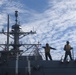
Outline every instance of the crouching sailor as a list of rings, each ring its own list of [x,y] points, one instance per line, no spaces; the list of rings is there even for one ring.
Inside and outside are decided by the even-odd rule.
[[[45,50],[45,54],[46,60],[48,60],[48,56],[51,61],[52,59],[52,58],[50,54],[50,49],[57,50],[54,48],[50,47],[48,43],[47,42],[45,47],[43,47]]]
[[[67,41],[65,46],[64,47],[65,53],[64,62],[69,54],[70,59],[73,60],[71,53],[71,51],[73,48],[69,45],[69,41]]]

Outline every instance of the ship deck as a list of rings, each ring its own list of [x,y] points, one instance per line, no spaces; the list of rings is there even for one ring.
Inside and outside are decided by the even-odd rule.
[[[35,57],[30,57],[29,61],[28,59],[27,61],[27,57],[23,56],[24,57],[19,57],[18,64],[18,75],[76,75],[76,61],[72,61],[68,62],[64,61],[66,62],[62,62],[57,60],[52,61],[48,60],[50,61],[42,60],[35,60],[34,61]],[[16,59],[12,57],[13,58],[8,58],[10,59],[6,61],[1,64],[0,65],[0,75],[17,75],[15,74],[16,72]]]

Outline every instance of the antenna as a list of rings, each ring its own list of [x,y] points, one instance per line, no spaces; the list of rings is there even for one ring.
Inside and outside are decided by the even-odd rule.
[[[7,27],[7,50],[9,50],[9,16],[8,14],[8,18]]]
[[[18,18],[17,20],[18,16],[18,11],[15,11],[15,12],[16,21],[15,19],[16,23],[17,25]]]

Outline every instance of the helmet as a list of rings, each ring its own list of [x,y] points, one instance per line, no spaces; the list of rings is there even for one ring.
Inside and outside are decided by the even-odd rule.
[[[65,42],[68,44],[69,44],[69,41]]]
[[[46,42],[46,46],[49,46],[48,42],[47,44]]]

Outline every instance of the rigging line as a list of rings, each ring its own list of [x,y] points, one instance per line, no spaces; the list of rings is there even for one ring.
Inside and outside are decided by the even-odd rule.
[[[39,50],[43,48],[38,48],[39,46],[40,45],[36,46],[37,49],[40,55],[41,52],[41,56],[44,58],[45,58],[43,54],[45,52],[42,52]]]
[[[36,49],[37,48],[33,48],[33,49],[30,53],[29,55],[31,55],[31,53],[33,53]]]
[[[3,49],[4,49],[1,45],[0,47]]]
[[[33,49],[30,53],[29,55],[31,55],[31,52],[32,54],[35,50],[35,48],[33,48]]]
[[[43,49],[41,48],[39,48],[39,50],[40,52],[38,53],[41,53],[41,55],[44,59],[45,58],[43,53],[44,53],[46,52],[41,52],[41,51],[40,49]]]
[[[45,60],[45,56],[43,54],[44,53],[46,52],[40,52],[42,51],[38,52],[41,53],[41,55]]]
[[[33,49],[30,53],[29,51],[30,54],[29,55],[30,57],[31,53],[35,52],[34,51]]]
[[[27,51],[32,47],[34,46],[32,46],[23,51],[20,55],[21,55]],[[26,48],[25,45],[24,47]]]

